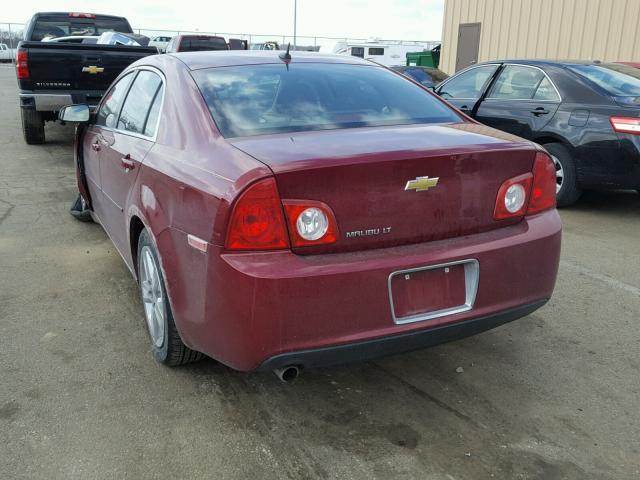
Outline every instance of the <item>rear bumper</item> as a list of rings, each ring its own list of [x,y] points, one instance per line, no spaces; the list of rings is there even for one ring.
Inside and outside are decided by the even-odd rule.
[[[104,92],[94,91],[74,91],[69,93],[55,92],[19,92],[20,106],[23,108],[46,112],[57,112],[63,107],[73,104],[87,104],[91,107],[96,108]]]
[[[292,365],[308,368],[322,367],[367,360],[400,353],[404,353],[460,339],[492,329],[530,314],[545,304],[548,299],[541,300],[485,316],[429,329],[344,345],[331,346],[322,348],[283,353],[269,358],[259,366],[257,370],[271,370]]]
[[[561,224],[557,211],[553,210],[523,220],[518,224],[479,234],[426,243],[356,252],[301,256],[290,251],[227,253],[212,244],[205,255],[188,246],[185,233],[171,228],[157,238],[160,252],[176,252],[162,257],[165,271],[169,271],[168,288],[177,326],[185,344],[239,370],[250,370],[295,363],[307,366],[332,364],[418,348],[471,335],[530,313],[552,296],[560,258]],[[388,281],[393,272],[461,261],[476,260],[479,268],[477,290],[472,308],[447,315],[408,323],[395,323],[392,311]]]

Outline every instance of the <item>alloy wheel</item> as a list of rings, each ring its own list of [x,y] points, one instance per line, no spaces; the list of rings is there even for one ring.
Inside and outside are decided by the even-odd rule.
[[[166,308],[159,269],[156,263],[151,250],[148,246],[144,246],[141,251],[140,285],[148,329],[152,342],[155,347],[161,347],[164,341],[165,333],[165,328]]]
[[[565,174],[562,165],[557,157],[552,155],[552,159],[556,170],[556,194],[558,194],[562,188],[564,181]]]

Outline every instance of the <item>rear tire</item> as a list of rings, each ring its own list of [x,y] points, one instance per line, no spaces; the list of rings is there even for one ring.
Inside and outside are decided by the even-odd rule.
[[[45,143],[44,119],[41,112],[29,109],[21,108],[21,112],[23,131],[25,142],[30,145],[36,145]]]
[[[580,197],[582,192],[577,183],[577,176],[575,162],[569,150],[563,145],[559,143],[551,143],[543,145],[551,155],[555,165],[557,174],[557,207],[566,207],[576,202]]]
[[[151,347],[154,358],[160,363],[170,366],[176,366],[196,361],[202,359],[204,355],[185,346],[181,339],[175,324],[165,286],[156,249],[147,230],[143,229],[139,236],[138,247],[138,278],[148,331],[151,341]]]

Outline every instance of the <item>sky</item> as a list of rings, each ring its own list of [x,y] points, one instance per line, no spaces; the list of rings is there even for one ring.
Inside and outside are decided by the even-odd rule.
[[[73,1],[47,0],[17,0],[4,2],[0,10],[0,22],[24,23],[36,11],[71,11],[114,14],[127,17],[134,29],[158,29],[212,32],[293,35],[293,0],[211,0],[207,2],[190,0],[77,0]],[[439,40],[441,35],[444,5],[444,0],[298,0],[297,36],[315,36],[417,40]]]

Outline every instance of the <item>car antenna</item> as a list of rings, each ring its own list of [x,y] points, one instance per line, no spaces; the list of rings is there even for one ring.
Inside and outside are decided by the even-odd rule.
[[[289,41],[286,52],[281,53],[279,54],[279,58],[284,61],[287,65],[287,70],[288,68],[288,64],[291,60],[292,58],[290,54],[290,47],[291,45]]]

